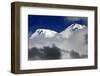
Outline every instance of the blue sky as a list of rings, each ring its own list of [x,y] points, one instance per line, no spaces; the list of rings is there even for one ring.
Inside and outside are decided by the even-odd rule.
[[[86,25],[87,27],[88,23],[88,18],[86,17],[78,17],[64,16],[54,16],[40,15],[28,15],[28,32],[30,35],[36,31],[34,30],[36,30],[40,28],[46,29],[50,29],[56,31],[56,32],[60,32],[67,28],[69,26],[74,23],[77,23],[82,25]]]

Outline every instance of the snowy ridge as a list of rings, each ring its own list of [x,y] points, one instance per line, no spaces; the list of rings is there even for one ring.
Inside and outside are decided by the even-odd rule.
[[[65,37],[67,38],[71,38],[70,37],[74,32],[75,31],[82,29],[86,27],[85,25],[82,25],[74,23],[74,24],[71,25],[65,29],[65,30],[60,33],[61,34]]]
[[[31,37],[29,38],[32,39],[36,36],[43,35],[47,38],[50,38],[54,36],[57,32],[52,30],[44,29],[38,29],[34,32],[36,33],[33,33]]]
[[[86,27],[85,25],[82,25],[75,23],[71,25],[66,29],[82,29]]]
[[[46,29],[38,29],[34,32],[36,33],[33,33],[29,39],[33,39],[34,37],[43,35],[44,36],[47,38],[51,38],[55,36],[57,34],[58,34],[57,32],[52,30]],[[73,24],[68,27],[63,31],[60,33],[59,34],[63,36],[64,37],[68,38],[72,35],[73,31],[78,30],[85,28],[87,27],[85,25],[75,24],[76,23]]]

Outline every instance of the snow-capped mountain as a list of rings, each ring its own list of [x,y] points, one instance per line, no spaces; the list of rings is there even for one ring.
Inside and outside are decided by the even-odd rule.
[[[52,30],[44,29],[38,29],[35,31],[36,32],[32,34],[30,38],[31,39],[32,39],[37,36],[44,36],[46,38],[50,38],[54,36],[56,33],[57,35],[57,32]]]
[[[73,24],[68,27],[63,31],[59,33],[58,33],[55,31],[54,31],[47,29],[38,29],[33,33],[29,39],[29,46],[28,48],[30,49],[34,47],[39,49],[40,48],[44,48],[45,46],[52,47],[54,45],[59,48],[65,51],[65,52],[62,52],[63,56],[62,54],[62,58],[69,58],[71,57],[66,54],[69,54],[72,50],[73,51],[77,52],[81,57],[81,55],[85,55],[89,54],[87,52],[87,44],[85,43],[87,39],[86,40],[86,35],[88,34],[87,30],[88,31],[87,27],[85,25],[75,24],[77,23]],[[68,53],[64,53],[66,52],[70,52]]]
[[[65,29],[65,30],[60,33],[61,34],[63,34],[61,35],[67,38],[69,38],[74,32],[75,31],[85,28],[87,27],[84,25],[82,25],[75,23],[71,25]]]
[[[71,25],[66,29],[68,29],[72,30],[70,29],[74,30],[78,29],[82,29],[86,27],[85,25],[82,25],[75,23]]]
[[[87,27],[84,25],[82,25],[75,23],[73,24],[68,27],[63,31],[60,33],[56,33],[58,32],[48,29],[38,29],[33,33],[29,39],[33,39],[34,37],[41,36],[47,38],[51,38],[55,36],[56,35],[57,36],[62,36],[66,38],[69,38],[74,32],[75,31],[85,28]],[[59,34],[60,35],[58,35],[58,34]]]

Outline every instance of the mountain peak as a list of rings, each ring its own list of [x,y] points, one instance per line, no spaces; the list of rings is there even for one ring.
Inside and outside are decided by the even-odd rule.
[[[72,24],[63,31],[59,34],[62,34],[64,37],[69,38],[74,32],[75,31],[80,30],[86,27],[85,25],[82,25],[75,23],[73,24]]]
[[[53,37],[57,32],[52,30],[46,29],[38,29],[31,35],[30,39],[32,39],[37,36],[45,36],[46,38]]]
[[[68,27],[68,28],[72,30],[73,31],[77,30],[78,29],[82,29],[86,27],[85,25],[81,25],[76,23],[73,24]]]

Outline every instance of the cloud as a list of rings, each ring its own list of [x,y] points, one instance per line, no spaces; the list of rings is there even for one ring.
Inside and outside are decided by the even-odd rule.
[[[39,49],[41,48],[38,48],[34,47],[28,51],[28,60],[49,60],[53,59],[51,60],[56,59],[72,59],[83,58],[87,58],[87,55],[79,55],[79,53],[74,50],[68,51],[69,50],[65,51],[67,50],[63,50],[59,48],[54,45],[52,46],[54,47],[49,47],[47,46],[43,48]]]
[[[54,46],[52,47],[46,47],[39,49],[40,48],[33,47],[33,48],[29,50],[28,55],[28,59],[31,60],[41,60],[54,59],[60,59],[61,57],[61,52],[60,51],[62,50]]]
[[[65,19],[63,20],[67,21],[65,20],[74,21],[85,20],[87,20],[87,17],[65,17]]]
[[[88,23],[88,18],[86,17],[66,17],[65,16],[64,21],[66,24],[70,23],[68,24],[77,23],[84,25],[86,25],[87,27]]]
[[[81,55],[77,52],[73,50],[70,52],[70,54],[71,58],[75,59],[80,58],[87,58],[89,56],[85,55]]]
[[[71,58],[80,58],[80,57],[79,53],[78,53],[73,50],[70,52]]]

